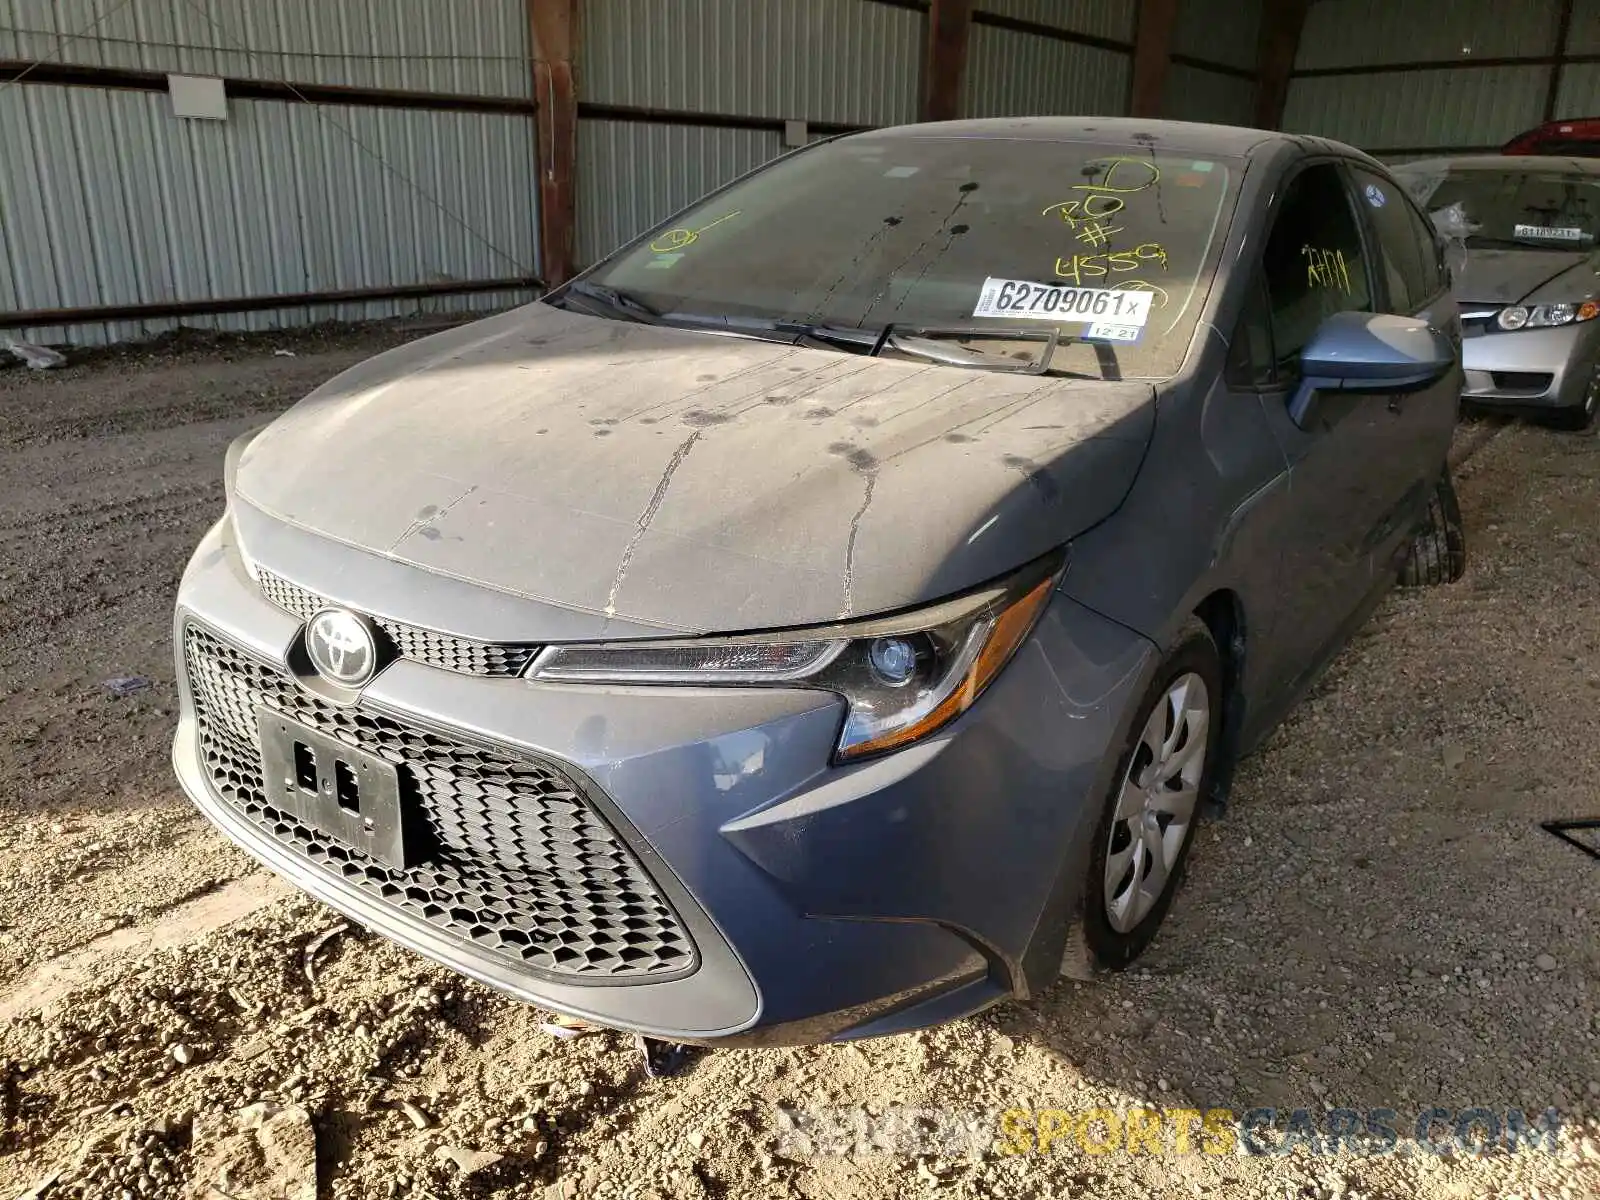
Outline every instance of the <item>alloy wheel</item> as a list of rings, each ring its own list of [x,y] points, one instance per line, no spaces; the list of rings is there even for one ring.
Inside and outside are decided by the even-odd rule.
[[[1149,715],[1121,786],[1105,856],[1104,892],[1107,921],[1116,932],[1125,933],[1136,927],[1155,906],[1166,889],[1194,820],[1209,742],[1210,698],[1205,680],[1191,671],[1176,678]]]

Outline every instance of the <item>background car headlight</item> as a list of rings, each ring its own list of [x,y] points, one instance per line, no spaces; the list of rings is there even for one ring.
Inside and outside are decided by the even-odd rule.
[[[897,617],[779,633],[726,638],[548,647],[528,667],[526,678],[551,682],[802,686],[834,691],[846,700],[847,710],[837,749],[838,759],[852,759],[901,748],[934,733],[970,707],[1022,645],[1046,607],[1064,568],[1065,557],[1057,552],[1005,579],[953,600]]]
[[[1591,320],[1600,315],[1600,302],[1588,300],[1580,303],[1561,303],[1533,306],[1512,305],[1502,310],[1495,321],[1501,329],[1509,331],[1524,328],[1550,327]]]

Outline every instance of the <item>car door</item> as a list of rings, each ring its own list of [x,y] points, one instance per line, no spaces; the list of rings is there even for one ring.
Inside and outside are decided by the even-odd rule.
[[[1247,301],[1231,339],[1227,378],[1231,391],[1254,393],[1286,461],[1288,481],[1276,503],[1275,526],[1281,548],[1280,580],[1267,638],[1261,643],[1267,710],[1288,703],[1348,634],[1378,586],[1370,550],[1410,482],[1393,478],[1389,461],[1398,420],[1382,397],[1343,392],[1323,392],[1305,429],[1289,417],[1289,403],[1300,381],[1300,352],[1328,316],[1341,311],[1375,311],[1367,241],[1355,209],[1348,178],[1335,160],[1304,163],[1279,188],[1257,260],[1249,266]]]
[[[1349,168],[1365,226],[1377,281],[1381,311],[1416,317],[1448,333],[1459,350],[1461,337],[1458,307],[1449,292],[1440,250],[1432,228],[1416,209],[1402,188],[1392,179],[1353,161]],[[1387,405],[1394,417],[1386,459],[1411,482],[1374,550],[1374,567],[1403,555],[1411,534],[1424,516],[1435,481],[1446,460],[1458,415],[1463,380],[1458,368],[1425,389],[1388,396]]]

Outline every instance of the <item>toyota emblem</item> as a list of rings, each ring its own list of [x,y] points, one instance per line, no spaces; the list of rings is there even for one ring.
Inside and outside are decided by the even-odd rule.
[[[306,636],[306,650],[317,672],[330,682],[349,688],[359,688],[369,682],[375,672],[378,660],[377,645],[369,622],[344,609],[326,609],[317,613],[310,621]]]

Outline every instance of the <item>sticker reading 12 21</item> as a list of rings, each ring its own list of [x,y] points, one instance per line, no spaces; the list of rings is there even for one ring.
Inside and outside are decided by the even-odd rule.
[[[1124,327],[1143,327],[1147,320],[1154,294],[1145,290],[1093,288],[1039,284],[1018,280],[991,278],[986,279],[972,315],[979,317],[1103,323]]]

